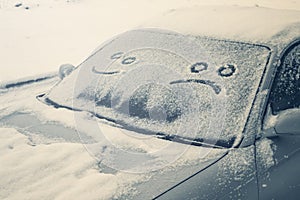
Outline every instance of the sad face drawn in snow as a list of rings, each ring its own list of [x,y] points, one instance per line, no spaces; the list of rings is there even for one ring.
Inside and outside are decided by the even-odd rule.
[[[218,104],[225,91],[222,84],[222,78],[232,76],[236,70],[233,65],[226,65],[216,70],[213,65],[211,66],[205,62],[196,62],[192,63],[180,56],[172,52],[160,49],[145,48],[143,49],[137,49],[126,53],[120,52],[113,53],[110,57],[111,61],[110,65],[106,67],[100,66],[91,66],[91,70],[97,78],[97,82],[92,93],[95,101],[96,107],[102,107],[111,108],[117,112],[142,119],[150,119],[156,121],[169,123],[181,118],[181,116],[188,114],[191,118],[206,110],[210,110]]]

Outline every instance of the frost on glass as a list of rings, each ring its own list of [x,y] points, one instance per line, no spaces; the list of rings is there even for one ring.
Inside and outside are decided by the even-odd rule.
[[[122,34],[103,47],[83,63],[69,76],[64,79],[47,94],[46,98],[57,105],[78,110],[84,110],[95,114],[99,117],[107,119],[130,129],[146,133],[183,136],[189,138],[200,138],[211,141],[221,140],[226,141],[231,141],[241,134],[261,79],[262,74],[270,52],[261,46],[210,39],[149,30],[137,30]]]
[[[289,51],[284,56],[281,64],[275,77],[274,84],[271,94],[270,99],[273,112],[276,114],[280,111],[285,110],[291,108],[296,108],[300,106],[300,45],[298,44]]]

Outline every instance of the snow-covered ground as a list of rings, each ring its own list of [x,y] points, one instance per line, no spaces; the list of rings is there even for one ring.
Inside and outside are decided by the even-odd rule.
[[[64,63],[71,63],[76,66],[83,61],[93,50],[103,42],[115,35],[137,26],[148,20],[165,12],[170,9],[185,7],[190,7],[196,5],[230,5],[257,6],[284,9],[296,9],[300,10],[300,2],[296,0],[289,0],[285,1],[279,0],[213,0],[209,1],[205,0],[99,0],[0,0],[0,53],[1,57],[0,66],[0,82],[31,75],[39,74],[51,71],[57,71],[60,65]]]

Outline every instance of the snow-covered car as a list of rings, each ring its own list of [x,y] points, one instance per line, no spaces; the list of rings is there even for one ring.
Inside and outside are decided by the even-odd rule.
[[[161,17],[138,28],[121,34],[104,44],[74,70],[71,65],[61,67],[60,76],[51,75],[2,84],[0,94],[1,109],[0,126],[13,128],[30,139],[29,145],[36,146],[44,144],[52,145],[58,143],[82,143],[97,164],[98,173],[104,175],[108,185],[103,183],[84,191],[102,191],[98,199],[279,199],[297,199],[300,195],[299,171],[300,167],[300,108],[300,12],[288,10],[276,10],[256,7],[247,8],[235,7],[201,7],[177,10],[172,10]],[[19,180],[4,178],[11,192],[14,188],[9,183]],[[55,184],[52,189],[42,191],[55,197]],[[78,187],[91,187],[81,181]],[[34,191],[29,188],[22,191],[26,194]],[[50,171],[47,175],[55,174],[55,170]],[[81,163],[81,159],[69,161]],[[86,193],[74,197],[86,197]],[[20,161],[19,166],[28,164]],[[85,174],[78,173],[79,178]],[[21,188],[26,186],[16,184]]]

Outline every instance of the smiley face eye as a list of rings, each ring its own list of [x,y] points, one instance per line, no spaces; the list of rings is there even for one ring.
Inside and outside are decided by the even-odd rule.
[[[224,77],[228,77],[232,76],[235,72],[236,71],[236,67],[234,65],[230,64],[227,64],[223,66],[218,69],[218,75]]]
[[[122,64],[127,65],[131,64],[136,61],[136,58],[134,57],[129,57],[125,58],[123,61],[122,59]]]
[[[122,57],[123,53],[124,52],[116,52],[118,53],[114,53],[111,57],[111,59],[118,59]]]
[[[207,70],[208,66],[208,64],[204,62],[199,62],[194,64],[193,64],[190,69],[191,69],[191,72],[194,73],[201,73],[199,72],[203,71]]]

